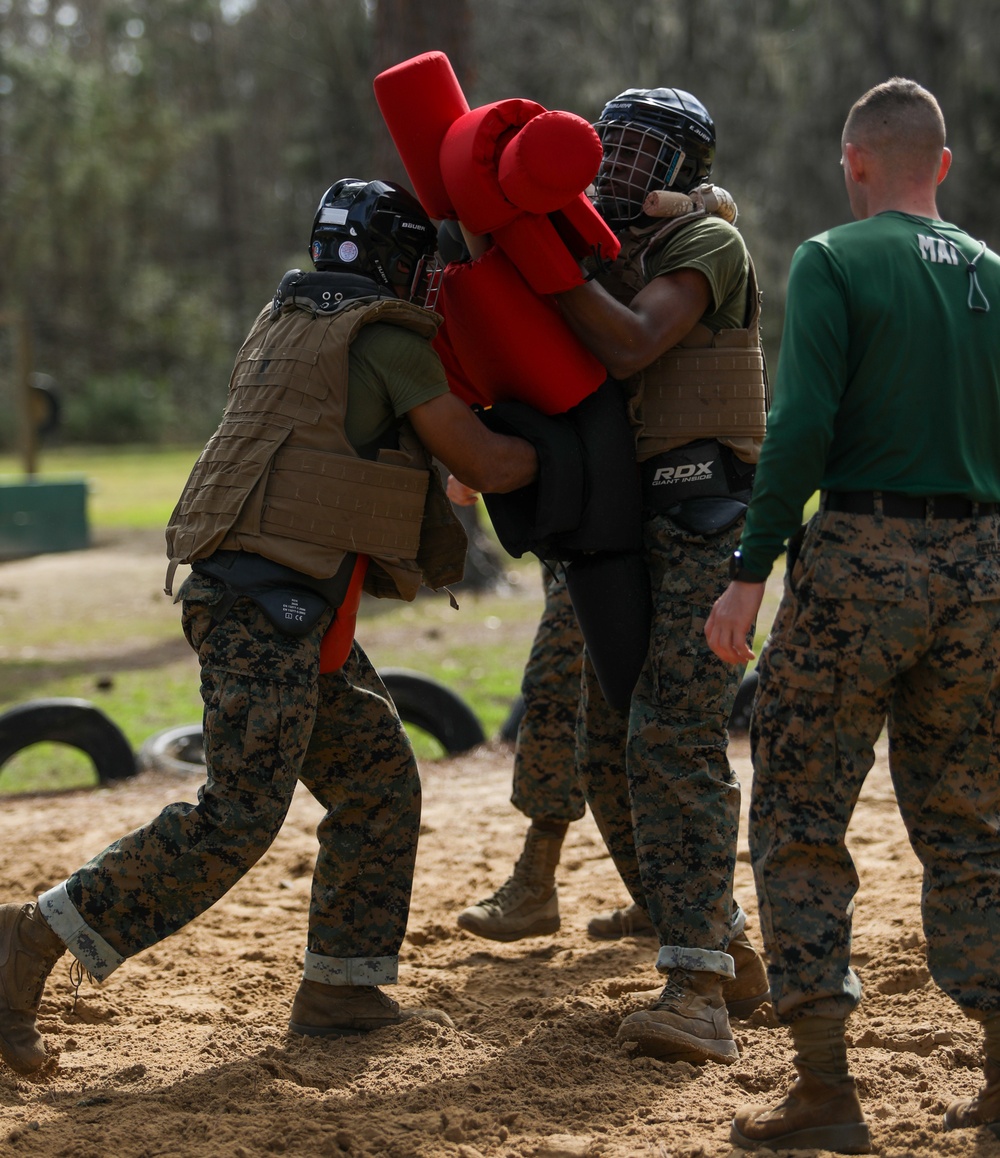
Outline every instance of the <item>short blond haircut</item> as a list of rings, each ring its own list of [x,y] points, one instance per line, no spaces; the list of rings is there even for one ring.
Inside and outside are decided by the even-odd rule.
[[[939,163],[946,138],[945,121],[940,107],[935,97],[915,81],[898,77],[894,77],[868,90],[852,107],[845,123],[843,139],[907,166],[932,167]]]

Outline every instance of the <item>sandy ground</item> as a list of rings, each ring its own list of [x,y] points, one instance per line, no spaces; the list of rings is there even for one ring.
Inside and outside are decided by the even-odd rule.
[[[40,1019],[52,1059],[38,1077],[23,1080],[0,1064],[0,1153],[75,1158],[255,1158],[260,1155],[417,1158],[499,1156],[688,1158],[732,1154],[727,1125],[737,1104],[781,1097],[790,1075],[790,1042],[764,1008],[734,1028],[742,1057],[731,1067],[674,1064],[633,1056],[613,1040],[618,1024],[658,984],[651,941],[597,942],[585,933],[589,916],[625,902],[625,895],[590,817],[571,827],[559,873],[562,927],[556,935],[503,946],[458,931],[454,914],[502,881],[519,851],[525,821],[509,805],[511,751],[495,744],[459,758],[424,764],[424,822],[397,998],[405,1004],[436,1005],[452,1014],[454,1030],[414,1020],[366,1037],[313,1041],[285,1035],[289,1008],[300,974],[319,806],[301,791],[272,850],[229,895],[180,934],[129,962],[99,988],[85,982],[75,1002],[65,959],[58,964],[47,988]],[[898,818],[882,752],[866,786],[850,835],[861,878],[855,921],[855,965],[865,985],[865,1002],[850,1023],[853,1063],[877,1153],[887,1156],[1000,1158],[1000,1142],[987,1130],[943,1134],[940,1121],[947,1101],[979,1085],[978,1031],[934,988],[927,971],[919,915],[920,872]],[[27,900],[173,799],[194,799],[197,779],[148,772],[120,786],[49,797],[5,799],[0,806],[0,897]],[[737,893],[751,915],[757,911],[743,832],[737,875]],[[745,739],[734,738],[730,755],[746,790],[751,776]],[[12,585],[38,561],[0,567],[0,585]]]

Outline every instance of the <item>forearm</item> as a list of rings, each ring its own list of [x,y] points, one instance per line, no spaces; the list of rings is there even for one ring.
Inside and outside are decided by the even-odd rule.
[[[655,277],[626,305],[614,298],[594,280],[555,297],[564,319],[584,346],[600,360],[614,378],[625,379],[643,369],[689,334],[710,306],[711,296],[707,277],[696,269],[686,268]]]
[[[490,435],[489,441],[483,445],[483,453],[479,455],[462,455],[462,465],[446,463],[454,476],[466,486],[482,493],[506,493],[528,485],[536,479],[538,471],[538,457],[531,444],[520,438],[485,432]]]
[[[409,410],[409,417],[420,440],[430,453],[441,461],[457,480],[476,491],[487,493],[505,493],[533,483],[538,471],[538,457],[532,445],[524,439],[491,431],[466,405],[450,394],[445,394]]]
[[[564,318],[576,337],[608,370],[613,377],[623,380],[643,367],[642,357],[645,345],[636,316],[626,307],[616,301],[594,282],[589,282],[559,295],[555,299]]]

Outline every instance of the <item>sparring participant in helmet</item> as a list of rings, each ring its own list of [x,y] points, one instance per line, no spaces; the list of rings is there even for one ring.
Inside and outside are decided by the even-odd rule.
[[[611,266],[585,260],[588,281],[554,297],[575,335],[622,386],[636,423],[636,457],[642,482],[642,552],[652,596],[652,627],[646,659],[624,712],[605,702],[591,650],[582,655],[580,728],[572,708],[573,695],[564,696],[565,735],[576,736],[575,784],[561,771],[566,765],[520,742],[512,801],[532,822],[513,874],[495,893],[460,913],[460,927],[493,940],[513,940],[559,928],[556,870],[568,824],[583,813],[582,789],[633,903],[589,923],[597,938],[647,933],[660,941],[655,967],[670,979],[653,1007],[628,1014],[617,1037],[647,1054],[671,1060],[732,1062],[739,1056],[729,1018],[749,1015],[768,995],[767,971],[745,931],[745,917],[732,894],[739,816],[739,786],[726,756],[727,728],[740,678],[709,650],[699,626],[727,579],[727,564],[738,537],[765,427],[766,393],[758,327],[759,299],[751,261],[731,216],[710,210],[702,185],[713,173],[715,126],[703,103],[677,88],[629,89],[607,103],[596,125],[604,152],[593,190],[595,204],[622,244]],[[573,656],[571,629],[552,644],[556,626],[579,618],[569,566],[566,585],[549,584],[537,652],[525,675],[526,716],[547,699],[556,655]],[[578,678],[571,662],[562,663],[568,681]],[[680,200],[687,208],[654,211]]]
[[[337,182],[323,195],[315,215],[311,234],[310,253],[317,271],[355,273],[370,277],[379,285],[402,293],[407,300],[422,304],[427,274],[432,264],[437,240],[435,227],[414,197],[399,185],[380,181],[365,182],[355,178],[345,178]]]
[[[184,632],[201,661],[206,779],[194,803],[173,804],[31,902],[0,905],[0,1058],[18,1073],[34,1073],[47,1059],[35,1019],[47,974],[65,951],[100,981],[131,957],[182,929],[235,885],[275,840],[299,780],[326,808],[313,882],[302,978],[289,1017],[291,1032],[313,1036],[366,1032],[416,1013],[448,1024],[441,1011],[402,1011],[378,986],[395,983],[407,916],[419,828],[420,788],[416,758],[390,698],[341,613],[358,574],[370,596],[414,599],[421,584],[437,589],[462,578],[466,538],[443,492],[432,455],[472,487],[502,491],[528,486],[537,474],[537,455],[527,441],[491,432],[449,389],[443,368],[430,343],[442,319],[416,303],[422,266],[435,249],[435,229],[413,198],[395,185],[351,179],[335,183],[320,203],[310,240],[318,271],[291,270],[258,315],[234,363],[223,419],[195,465],[166,529],[170,568],[189,562],[192,571],[181,588]]]
[[[603,158],[594,183],[596,206],[610,226],[616,230],[641,218],[643,203],[650,191],[667,189],[685,194],[705,181],[711,174],[715,151],[715,125],[705,106],[691,94],[679,89],[657,88],[653,89],[628,89],[607,103],[595,127],[603,145]]]

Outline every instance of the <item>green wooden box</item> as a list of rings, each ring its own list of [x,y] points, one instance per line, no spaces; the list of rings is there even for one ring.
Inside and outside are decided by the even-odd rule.
[[[87,480],[74,478],[53,480],[28,478],[19,480],[0,479],[0,559],[9,559],[43,553],[75,550],[89,547],[89,533],[87,517]]]

